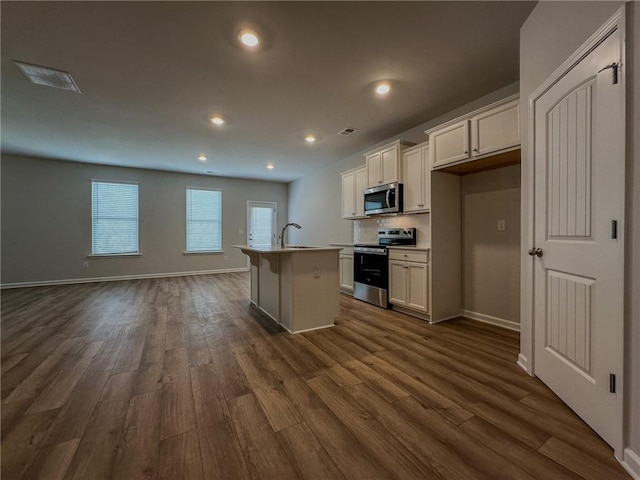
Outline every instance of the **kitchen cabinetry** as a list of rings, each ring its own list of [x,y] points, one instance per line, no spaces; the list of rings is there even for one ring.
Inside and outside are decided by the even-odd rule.
[[[431,168],[429,156],[429,143],[426,142],[407,149],[402,154],[402,165],[404,189],[404,213],[417,213],[430,211],[431,203]]]
[[[433,146],[430,150],[430,163],[434,169],[440,166],[447,165],[456,162],[466,160],[470,158],[469,145],[469,120],[467,119],[443,127],[429,134],[430,144]]]
[[[397,141],[391,143],[372,151],[365,153],[367,176],[367,187],[373,187],[386,184],[399,182],[402,177],[401,164],[400,162],[401,154],[405,147],[413,144]]]
[[[429,252],[425,250],[413,250],[390,249],[389,258],[389,300],[396,310],[410,309],[407,313],[418,316],[427,316],[429,312]]]
[[[349,219],[365,218],[364,209],[364,196],[363,191],[367,186],[367,172],[366,165],[346,172],[342,173],[342,218]]]
[[[429,130],[425,131],[429,136],[430,150],[430,162],[433,169],[438,169],[449,166],[482,159],[520,149],[519,95],[515,95]],[[503,157],[504,161],[513,164],[515,157],[512,155]],[[492,169],[496,166],[504,166],[508,163],[496,165],[489,161]]]
[[[339,256],[340,290],[345,293],[352,294],[353,292],[353,283],[354,279],[353,275],[354,267],[353,263],[354,259],[353,251],[353,247],[344,247]]]

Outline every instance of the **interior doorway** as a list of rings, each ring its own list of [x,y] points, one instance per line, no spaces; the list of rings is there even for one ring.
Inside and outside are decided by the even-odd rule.
[[[604,25],[530,97],[531,118],[532,157],[535,173],[532,178],[533,206],[533,241],[528,251],[532,258],[534,373],[621,455],[623,428],[624,261],[625,113],[625,89],[622,62],[624,58],[624,15],[622,11]]]

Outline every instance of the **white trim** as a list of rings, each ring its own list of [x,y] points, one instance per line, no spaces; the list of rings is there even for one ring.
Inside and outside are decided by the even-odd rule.
[[[122,180],[108,180],[95,178],[91,178],[89,182],[94,183],[92,182],[101,183],[123,184],[140,185],[140,181]]]
[[[92,259],[99,259],[112,258],[135,257],[141,257],[143,253],[137,252],[130,253],[116,253],[94,254],[88,254],[85,258]]]
[[[0,289],[20,288],[46,286],[74,284],[92,283],[101,282],[145,279],[188,276],[197,275],[205,275],[223,273],[248,272],[247,268],[230,268],[228,269],[207,270],[180,272],[156,273],[145,274],[114,276],[68,279],[26,282],[20,282],[1,284]]]
[[[509,320],[489,315],[471,311],[467,310],[462,310],[462,314],[463,316],[476,321],[489,324],[516,331],[520,331],[520,324],[516,322]]]
[[[400,305],[392,304],[392,310],[398,312],[424,320],[429,321],[431,317],[429,313]]]
[[[317,330],[323,329],[335,326],[335,322],[333,324],[310,328],[301,330],[293,331],[289,329],[285,326],[282,324],[278,324],[282,327],[288,332],[291,334],[295,334],[307,332]]]
[[[640,480],[640,455],[639,455],[629,448],[625,448],[623,452],[623,459],[619,462],[627,472],[632,476],[634,480]]]
[[[527,373],[533,377],[533,373],[529,370],[527,357],[525,356],[521,353],[519,353],[517,362],[516,362],[518,366],[524,370]]]
[[[430,324],[434,324],[459,318],[462,316],[462,312],[459,314],[458,314],[443,318],[436,320],[434,320],[430,318],[429,321]]]
[[[183,251],[183,255],[220,255],[225,253],[225,251],[223,250],[208,250],[206,251]]]

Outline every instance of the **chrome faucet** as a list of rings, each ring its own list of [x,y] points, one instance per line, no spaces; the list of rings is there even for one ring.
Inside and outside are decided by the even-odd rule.
[[[280,248],[284,249],[285,248],[284,237],[286,229],[290,226],[292,226],[298,229],[302,228],[299,224],[295,223],[287,223],[282,229],[280,236]]]

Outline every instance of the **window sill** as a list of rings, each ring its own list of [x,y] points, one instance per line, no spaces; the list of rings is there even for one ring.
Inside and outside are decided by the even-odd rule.
[[[214,251],[185,251],[184,250],[183,255],[219,255],[224,254],[224,250],[216,250]]]
[[[142,254],[138,252],[139,253],[127,253],[105,254],[91,254],[87,255],[87,258],[112,258],[133,257],[140,257],[143,255]]]

